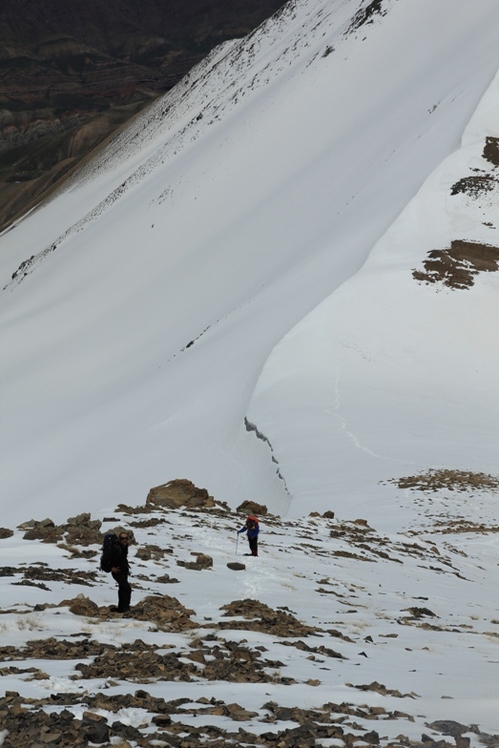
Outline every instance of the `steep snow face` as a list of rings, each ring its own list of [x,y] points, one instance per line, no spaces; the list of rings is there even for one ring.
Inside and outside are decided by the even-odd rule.
[[[499,79],[497,75],[464,133],[462,147],[442,162],[374,248],[362,269],[295,327],[275,349],[265,365],[249,408],[249,417],[273,445],[274,453],[294,500],[291,512],[301,514],[308,503],[326,507],[332,496],[343,497],[350,511],[362,511],[374,519],[391,498],[379,484],[388,478],[427,467],[497,471],[499,450],[499,342],[496,331],[499,312],[499,195],[498,160],[489,157],[487,143],[499,144]],[[398,516],[385,515],[388,526],[398,526]],[[366,506],[365,485],[373,499]]]
[[[452,0],[389,0],[374,2],[311,0],[291,3],[245,40],[224,45],[134,123],[68,189],[2,236],[2,497],[10,523],[49,512],[56,520],[73,511],[140,499],[151,485],[184,475],[232,505],[244,498],[264,499],[276,511],[307,512],[322,502],[324,488],[361,495],[383,471],[356,473],[357,486],[339,479],[331,458],[338,441],[324,448],[316,414],[326,401],[333,435],[344,417],[330,395],[332,367],[321,368],[323,328],[307,319],[312,374],[285,394],[275,382],[286,376],[277,352],[270,360],[248,411],[248,405],[266,359],[284,335],[330,295],[371,322],[372,358],[385,357],[381,325],[389,324],[404,376],[409,368],[397,294],[401,275],[373,257],[372,282],[378,292],[347,284],[429,174],[458,147],[464,129],[499,65],[497,0],[457,4]],[[406,381],[398,401],[366,398],[375,410],[365,412],[365,425],[380,421],[385,408],[406,403],[431,432],[435,398],[420,402],[425,374],[415,378],[416,397]],[[407,462],[410,447],[399,444],[405,412],[386,421],[382,436],[358,445]],[[408,234],[396,245],[420,261],[440,235],[427,233],[422,247]],[[420,288],[410,276],[405,289],[436,304],[435,288]],[[371,309],[376,293],[393,299],[392,315]],[[345,475],[358,470],[357,450],[343,450]],[[373,371],[358,369],[350,391],[353,398]],[[417,349],[429,373],[437,342]],[[454,428],[457,421],[438,417],[434,429]],[[354,444],[359,429],[345,420],[344,430]],[[405,304],[411,330],[419,309]],[[436,379],[462,358],[449,356]],[[244,425],[247,414],[263,439]],[[297,357],[291,351],[285,363],[298,367]],[[463,330],[456,324],[449,334],[460,338]],[[399,225],[412,232],[417,221]],[[448,302],[460,306],[461,293]],[[272,458],[284,461],[278,472]]]

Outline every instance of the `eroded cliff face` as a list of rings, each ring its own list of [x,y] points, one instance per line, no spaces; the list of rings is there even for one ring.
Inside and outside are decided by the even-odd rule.
[[[246,35],[282,5],[282,0],[192,0],[188,3],[178,0],[77,0],[62,4],[57,0],[3,0],[0,6],[0,231],[41,200],[89,153],[132,116],[173,85],[215,46],[225,40]]]

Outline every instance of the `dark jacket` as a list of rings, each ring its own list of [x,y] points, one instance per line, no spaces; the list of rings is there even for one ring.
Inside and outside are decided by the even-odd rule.
[[[121,544],[117,543],[112,545],[112,549],[111,562],[113,567],[119,567],[121,573],[129,574],[130,569],[128,559],[128,546],[123,547]]]

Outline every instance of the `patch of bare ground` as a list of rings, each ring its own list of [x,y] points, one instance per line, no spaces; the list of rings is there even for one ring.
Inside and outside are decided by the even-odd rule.
[[[102,655],[105,651],[117,649],[112,645],[100,643],[85,636],[81,639],[76,641],[66,640],[59,640],[53,637],[46,639],[28,641],[24,646],[20,648],[9,645],[0,647],[0,661],[37,659],[58,660],[84,659]]]
[[[430,469],[422,474],[387,480],[387,482],[396,484],[400,489],[408,489],[426,492],[444,489],[455,491],[473,491],[477,490],[494,491],[499,488],[499,477],[480,472],[446,469]]]
[[[308,652],[314,655],[318,655],[322,657],[326,657],[338,659],[345,659],[341,654],[336,651],[322,645],[314,647],[308,645],[301,640],[292,642],[288,641],[282,642],[283,646],[292,646],[299,650]],[[342,637],[344,640],[351,641],[346,637]]]
[[[374,681],[369,684],[353,685],[355,684],[348,683],[344,684],[348,687],[352,687],[362,691],[372,691],[378,693],[382,695],[388,695],[393,696],[397,698],[415,698],[419,695],[413,692],[403,694],[399,690],[395,689],[388,689],[384,685]]]
[[[138,683],[147,683],[161,681],[177,681],[190,682],[199,670],[194,663],[186,663],[181,658],[181,654],[177,652],[163,652],[156,646],[149,646],[140,641],[129,647],[124,646],[120,649],[108,649],[98,655],[89,663],[79,662],[75,668],[78,673],[73,679],[83,678],[88,679],[100,678]]]
[[[447,564],[452,569],[452,564],[441,557],[436,548],[423,546],[415,542],[394,541],[388,537],[379,534],[362,520],[340,523],[329,533],[331,537],[361,550],[364,555],[341,549],[328,553],[332,557],[375,562],[383,561],[403,564],[406,557],[410,557]],[[333,584],[327,577],[319,581],[319,587],[315,590],[320,594],[333,594],[341,599],[342,595],[326,586]]]
[[[134,694],[111,695],[86,693],[82,702],[82,693],[55,693],[44,699],[29,698],[11,690],[0,698],[0,718],[5,731],[3,748],[24,748],[28,745],[56,745],[62,748],[84,748],[90,744],[111,744],[129,746],[130,741],[145,748],[165,744],[174,748],[197,748],[201,745],[211,748],[235,748],[242,745],[259,745],[271,748],[295,748],[299,746],[317,746],[332,738],[338,746],[350,748],[359,741],[363,745],[397,746],[454,748],[454,744],[441,740],[436,743],[430,738],[420,743],[400,734],[393,744],[373,729],[366,731],[357,720],[382,721],[400,719],[414,721],[409,714],[396,710],[389,711],[382,706],[357,705],[329,702],[316,708],[283,707],[270,700],[259,709],[266,714],[247,710],[236,703],[227,704],[221,699],[201,697],[196,702],[183,698],[168,701],[151,695],[143,689],[137,689]],[[226,729],[210,724],[210,716],[226,717],[233,722],[241,723],[256,719],[268,725],[268,730],[256,734],[240,724],[237,729]],[[135,727],[119,721],[119,713],[128,709],[144,710],[150,717]],[[457,748],[465,748],[458,742],[463,732],[476,731],[473,727],[459,726],[462,731],[449,732],[449,722],[428,724],[429,729],[454,737]],[[205,717],[202,725],[183,723],[183,716]],[[104,716],[98,711],[107,711],[109,716]],[[79,716],[72,712],[75,707]]]
[[[346,745],[350,745],[357,740],[372,745],[380,744],[380,738],[377,732],[372,731],[361,736],[355,737],[345,731],[346,726],[361,729],[359,724],[347,718],[358,718],[371,720],[400,719],[411,719],[410,715],[396,710],[389,712],[383,707],[357,706],[344,702],[340,704],[329,702],[314,709],[305,709],[297,707],[282,707],[271,700],[261,707],[269,712],[268,716],[260,721],[274,724],[279,721],[295,722],[308,729],[321,726],[324,728],[329,727],[329,732],[323,731],[315,735],[315,739],[310,742],[296,742],[291,746],[320,746],[320,738],[334,738],[342,740]],[[285,747],[290,744],[286,741],[281,744],[278,739],[289,732],[280,731],[275,737],[275,742],[268,742],[271,734],[265,733],[266,738],[264,745],[276,745]],[[306,734],[293,731],[296,740],[300,737],[305,738]]]
[[[15,660],[81,660],[75,666],[76,673],[72,676],[73,680],[100,678],[139,683],[162,681],[190,681],[200,676],[210,681],[226,681],[243,683],[276,682],[275,670],[286,666],[281,661],[265,660],[262,656],[263,647],[249,649],[242,644],[209,637],[206,643],[200,638],[193,641],[189,650],[169,651],[174,645],[145,644],[141,639],[118,646],[96,642],[86,637],[78,641],[58,640],[53,637],[30,641],[21,649],[11,646],[0,647],[0,662]],[[0,675],[7,675],[13,672],[33,672],[32,679],[49,678],[37,668],[0,668]],[[280,679],[288,683],[293,679]],[[275,671],[267,673],[265,669]]]
[[[283,610],[275,610],[263,603],[251,599],[235,600],[221,608],[225,611],[225,615],[233,619],[229,621],[220,621],[216,627],[220,629],[241,629],[261,632],[284,637],[301,637],[316,633],[316,629],[300,622],[291,614]],[[231,617],[242,618],[245,620],[235,620]]]
[[[495,177],[489,174],[482,175],[474,175],[462,178],[451,187],[451,195],[464,194],[474,198],[477,198],[485,194],[494,190],[499,183],[499,180]]]
[[[483,158],[490,162],[495,166],[499,166],[499,138],[497,137],[487,136],[485,145],[483,153]]]
[[[423,263],[424,270],[413,269],[412,274],[415,281],[424,282],[430,284],[441,283],[447,287],[458,290],[468,289],[474,285],[475,276],[482,272],[496,272],[499,268],[499,248],[483,243],[458,240],[452,240],[450,249],[438,250],[433,250],[428,253],[428,258]]]
[[[221,638],[216,641],[215,646],[195,648],[190,658],[205,665],[202,671],[203,677],[209,681],[224,681],[242,683],[262,683],[277,682],[288,685],[297,682],[290,678],[275,675],[286,665],[279,660],[267,660],[262,658],[262,651],[266,651],[264,647],[250,648],[239,642],[234,642]]]
[[[467,533],[480,534],[499,533],[499,526],[495,525],[487,525],[484,523],[477,523],[461,518],[462,519],[443,520],[434,522],[434,529],[441,534],[463,534]]]

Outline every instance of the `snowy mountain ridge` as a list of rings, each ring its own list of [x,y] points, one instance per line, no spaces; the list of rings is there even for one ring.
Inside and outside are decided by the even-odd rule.
[[[83,229],[87,222],[98,217],[127,191],[140,182],[154,169],[182,154],[185,149],[201,137],[216,122],[229,119],[237,105],[239,97],[251,97],[262,89],[282,86],[282,80],[293,76],[293,65],[300,73],[303,54],[310,58],[309,65],[319,56],[326,57],[334,50],[319,37],[320,51],[310,52],[311,29],[320,24],[327,27],[325,21],[330,19],[329,34],[343,44],[354,31],[365,23],[372,23],[371,17],[382,10],[358,12],[352,19],[350,9],[325,3],[313,5],[296,2],[286,5],[260,28],[245,39],[224,43],[214,50],[186,76],[179,84],[132,123],[106,147],[100,159],[81,169],[73,180],[73,189],[77,189],[89,181],[94,195],[97,175],[103,174],[105,179],[104,198],[42,252],[23,263],[12,282],[20,282],[47,253],[53,251],[70,235]],[[114,171],[113,182],[128,176],[109,192],[109,175]],[[156,198],[162,203],[169,194],[167,190]],[[234,90],[240,75],[243,83]],[[276,47],[281,51],[276,55]]]
[[[255,387],[270,352],[289,331],[354,275],[429,174],[457,148],[465,128],[497,70],[497,4],[482,0],[470,8],[450,2],[308,2],[291,3],[246,39],[219,49],[168,95],[135,121],[70,187],[2,236],[2,455],[2,489],[14,521],[23,521],[30,506],[67,504],[96,511],[108,497],[134,497],[150,485],[184,474],[231,504],[239,498],[263,499],[279,513],[302,513],[321,505],[331,488],[330,466],[340,464],[353,475],[361,475],[352,454],[340,451],[314,464],[320,428],[310,443],[300,435],[289,445],[259,413]],[[245,417],[265,435],[275,452],[289,492],[284,489],[267,445],[245,429]],[[441,460],[415,454],[410,458],[424,470]],[[297,482],[287,462],[308,467]],[[373,487],[372,474],[361,487],[361,494]],[[388,465],[376,479],[392,476]],[[316,381],[312,375],[311,414]],[[463,465],[454,457],[449,469]]]

